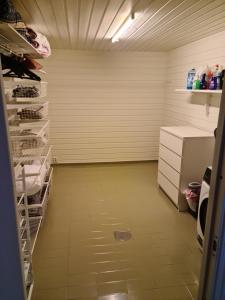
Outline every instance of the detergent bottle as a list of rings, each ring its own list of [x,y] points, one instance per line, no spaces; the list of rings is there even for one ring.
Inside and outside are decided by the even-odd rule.
[[[195,90],[199,90],[201,87],[201,82],[199,76],[200,75],[196,75],[194,78],[193,87],[191,87]]]
[[[192,89],[193,84],[195,75],[196,74],[196,70],[193,68],[188,72],[187,81],[187,89]]]

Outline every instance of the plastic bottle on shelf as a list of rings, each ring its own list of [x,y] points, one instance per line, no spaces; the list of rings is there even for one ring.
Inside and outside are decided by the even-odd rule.
[[[222,72],[222,66],[217,64],[216,67],[215,75],[216,79],[216,89],[220,89],[221,88]]]
[[[199,72],[200,84],[200,89],[204,90],[207,89],[207,82],[206,77],[207,67],[202,67],[202,69],[201,67],[199,71],[198,74]]]
[[[195,68],[193,68],[188,72],[187,81],[187,89],[192,89],[194,79],[196,72]]]
[[[213,82],[212,81],[213,73],[211,69],[211,67],[210,69],[207,65],[206,77],[207,83],[207,89],[210,89],[210,84],[212,87]]]
[[[220,76],[219,67],[219,65],[214,65],[211,70],[212,74],[212,75],[209,82],[209,87],[207,87],[211,90],[216,90],[217,88],[217,80],[221,80],[216,77],[219,76]]]
[[[196,75],[194,79],[193,85],[192,89],[197,90],[199,90],[201,86],[201,82],[199,76],[200,75]]]
[[[212,76],[209,84],[209,90],[216,90],[217,88],[216,77],[213,76],[213,78]]]
[[[206,73],[203,73],[200,80],[200,89],[204,90],[207,89]]]

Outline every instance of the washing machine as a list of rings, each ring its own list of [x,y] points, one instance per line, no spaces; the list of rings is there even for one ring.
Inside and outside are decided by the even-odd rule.
[[[199,201],[198,215],[197,222],[197,240],[200,247],[202,250],[203,245],[205,230],[206,223],[206,219],[208,203],[209,193],[210,187],[210,183],[211,177],[212,167],[208,167],[205,172],[202,183]]]

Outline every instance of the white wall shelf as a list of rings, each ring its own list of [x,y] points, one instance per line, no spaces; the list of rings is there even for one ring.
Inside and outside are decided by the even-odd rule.
[[[36,101],[32,102],[32,103],[27,101],[25,102],[19,102],[13,101],[6,103],[7,110],[8,109],[14,109],[31,107],[43,105],[48,104],[48,101],[42,101],[44,100],[38,101],[38,98]],[[30,98],[33,99],[35,98]],[[27,97],[26,99],[28,99]]]
[[[16,31],[13,27],[6,23],[2,23],[4,24],[0,24],[0,47],[1,47],[5,50],[13,52],[15,54],[22,55],[26,55],[30,57],[30,58],[34,58],[38,59],[43,58],[41,54],[39,54],[37,50],[21,35]]]
[[[6,23],[2,23],[4,24],[0,24],[0,47],[1,47],[6,50],[10,51],[16,54],[21,55],[25,54],[31,58],[38,58],[36,59],[43,58],[43,57],[23,36],[16,31],[13,27]]]
[[[222,94],[222,90],[203,90],[187,89],[175,89],[175,92],[187,93],[192,94],[205,94],[207,97],[205,105],[206,110],[206,114],[208,117],[209,113],[209,109],[211,104],[211,97],[214,95],[220,95]]]
[[[201,90],[185,89],[177,89],[174,91],[179,92],[195,93],[208,94],[222,94],[222,90]]]

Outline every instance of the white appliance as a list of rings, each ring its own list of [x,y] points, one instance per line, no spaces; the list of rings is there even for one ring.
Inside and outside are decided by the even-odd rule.
[[[200,247],[201,248],[203,247],[204,235],[205,231],[206,219],[208,203],[209,194],[210,186],[211,173],[212,169],[211,167],[208,167],[205,172],[204,176],[203,177],[202,185],[200,194],[199,203],[198,215],[197,222],[197,240]]]

